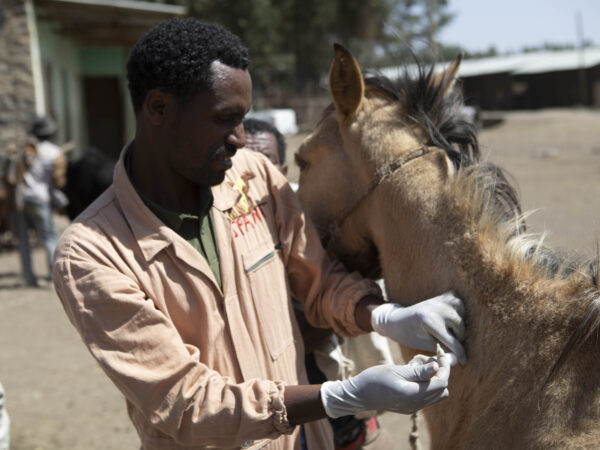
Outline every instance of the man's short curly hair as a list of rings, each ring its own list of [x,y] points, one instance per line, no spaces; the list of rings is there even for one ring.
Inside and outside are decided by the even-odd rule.
[[[132,103],[136,114],[140,111],[145,98],[150,89],[161,88],[180,98],[210,89],[212,85],[211,63],[216,60],[231,67],[244,70],[248,68],[249,62],[248,50],[242,43],[239,37],[219,25],[193,18],[173,18],[159,23],[143,35],[132,49],[127,65],[127,77]]]

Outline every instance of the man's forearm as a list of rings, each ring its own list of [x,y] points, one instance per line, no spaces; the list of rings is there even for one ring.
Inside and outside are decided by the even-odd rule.
[[[286,386],[285,391],[285,402],[288,418],[291,425],[297,425],[327,417],[320,396],[320,391],[321,385],[303,385],[301,386]],[[373,295],[367,295],[358,302],[355,309],[355,317],[357,325],[366,332],[372,331],[371,320],[371,314],[372,310],[385,302],[381,296]]]
[[[356,305],[355,312],[355,319],[357,324],[360,328],[366,332],[374,331],[371,324],[371,312],[378,306],[384,303],[384,299],[379,296],[373,295],[367,295],[360,300]]]
[[[320,396],[320,392],[321,384],[315,385],[289,386],[285,386],[285,397],[284,401],[286,408],[289,422],[293,426],[320,419],[325,418],[326,414]]]

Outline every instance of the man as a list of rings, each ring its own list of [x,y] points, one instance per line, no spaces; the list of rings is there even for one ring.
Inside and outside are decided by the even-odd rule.
[[[377,285],[344,272],[342,265],[328,261],[313,229],[307,222],[283,175],[256,153],[236,150],[246,145],[242,120],[252,104],[248,52],[236,36],[216,25],[193,19],[172,19],[154,26],[134,47],[127,65],[129,87],[136,116],[136,138],[123,149],[110,187],[64,232],[56,252],[54,267],[56,289],[66,311],[94,357],[125,396],[129,413],[145,448],[299,448],[302,441],[312,449],[331,449],[331,433],[327,422],[319,419],[375,409],[411,412],[448,396],[449,357],[406,366],[380,366],[369,369],[348,381],[306,386],[301,339],[291,310],[290,293],[303,302],[314,326],[333,327],[338,334],[353,335],[371,331],[372,326],[391,336],[400,330],[411,337],[402,343],[433,349],[437,338],[447,348],[463,356],[461,302],[450,294],[406,309],[383,303]],[[419,318],[428,315],[427,324]]]
[[[37,278],[32,269],[30,244],[29,239],[29,228],[35,229],[38,236],[44,247],[46,253],[49,279],[52,275],[52,257],[58,238],[53,217],[53,200],[58,198],[57,208],[66,206],[65,198],[58,190],[55,182],[56,178],[65,178],[58,174],[56,160],[63,161],[61,149],[51,141],[57,130],[56,123],[48,116],[40,116],[33,121],[30,132],[36,140],[28,143],[25,148],[24,169],[22,176],[16,181],[18,185],[16,189],[18,197],[15,218],[23,276],[28,286],[38,286]],[[18,160],[14,163],[19,164]]]
[[[243,122],[246,138],[246,147],[252,150],[257,151],[267,157],[280,171],[283,175],[287,176],[288,168],[286,161],[286,149],[287,145],[284,137],[277,127],[266,121],[253,118],[246,118]]]

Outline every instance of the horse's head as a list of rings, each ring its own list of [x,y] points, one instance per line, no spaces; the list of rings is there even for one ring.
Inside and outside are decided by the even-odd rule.
[[[325,111],[314,132],[306,138],[295,157],[301,171],[299,197],[325,243],[347,263],[352,266],[357,255],[377,256],[373,249],[380,246],[377,222],[385,221],[392,213],[396,216],[411,215],[414,229],[414,213],[428,214],[428,209],[436,207],[427,200],[435,198],[426,191],[436,189],[454,172],[462,160],[476,156],[476,143],[472,129],[455,119],[456,106],[460,105],[460,95],[454,88],[460,57],[444,71],[436,75],[419,67],[417,77],[407,75],[396,82],[377,76],[363,76],[356,60],[348,50],[336,44],[334,57],[329,76],[329,86],[333,102]],[[393,203],[384,203],[382,195],[374,196],[370,193],[389,188],[388,178],[394,178],[395,196],[387,198]],[[340,233],[331,232],[332,226],[340,226]],[[373,217],[370,225],[365,217]]]

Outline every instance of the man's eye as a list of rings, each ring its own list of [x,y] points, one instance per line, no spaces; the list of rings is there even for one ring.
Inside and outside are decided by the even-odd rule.
[[[301,171],[305,170],[308,166],[308,162],[301,157],[300,157],[298,153],[297,152],[294,156],[296,165],[298,166],[300,171]]]
[[[242,122],[243,116],[242,119],[239,115],[234,115],[218,116],[216,120],[217,120],[218,123],[227,125],[232,126],[236,126]]]

